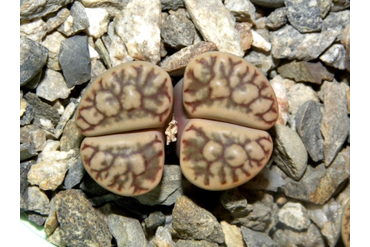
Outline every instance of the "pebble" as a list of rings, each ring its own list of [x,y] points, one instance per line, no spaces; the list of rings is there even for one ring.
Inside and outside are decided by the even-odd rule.
[[[345,207],[350,198],[350,180],[347,182],[344,189],[339,193],[335,199],[340,205],[343,209]]]
[[[173,241],[170,233],[168,229],[161,226],[159,226],[156,231],[155,234],[154,238],[150,241],[149,246],[162,247],[175,247],[177,246],[175,242]]]
[[[297,133],[290,128],[284,125],[276,124],[273,128],[273,134],[274,148],[272,158],[281,169],[291,178],[295,180],[299,180],[303,175],[306,170],[308,157],[307,152],[303,143]]]
[[[328,242],[330,247],[334,247],[340,235],[341,225],[341,216],[344,209],[332,198],[329,202],[323,205],[318,205],[308,204],[307,206],[308,214],[310,218],[321,230],[322,234]]]
[[[65,109],[62,115],[61,116],[59,121],[56,127],[55,126],[54,137],[58,139],[63,132],[63,130],[67,122],[72,116],[74,114],[76,107],[77,109],[77,104],[73,102],[70,102]]]
[[[104,35],[107,31],[108,30],[109,18],[109,14],[107,10],[103,8],[85,8],[85,10],[88,20],[89,26],[87,30],[88,34],[95,38],[99,38]]]
[[[75,35],[75,36],[68,38],[61,43],[61,47],[59,57],[59,62],[63,72],[64,77],[68,87],[71,88],[76,85],[82,84],[88,81],[91,77],[91,61],[89,56],[88,45],[88,40],[87,36],[83,35]]]
[[[70,14],[65,21],[65,22],[62,23],[57,30],[63,34],[67,37],[74,35],[73,26],[73,18]]]
[[[184,1],[182,0],[161,0],[161,6],[162,10],[176,10],[176,9],[185,7],[184,5]]]
[[[86,171],[85,170],[82,163],[80,156],[77,156],[73,163],[71,161],[71,165],[70,163],[69,168],[64,180],[63,184],[66,188],[67,189],[71,189],[81,182],[82,179]]]
[[[36,95],[49,101],[54,101],[57,99],[65,99],[70,95],[71,91],[74,87],[70,88],[68,88],[62,74],[56,71],[50,69],[46,69],[45,74],[43,78],[38,86],[36,90]]]
[[[61,8],[55,16],[50,18],[46,21],[47,31],[49,33],[53,31],[66,21],[68,17],[70,14],[70,12],[68,8]]]
[[[279,60],[275,59],[270,53],[264,53],[251,49],[244,58],[247,61],[251,63],[257,67],[266,77],[268,73],[270,71],[278,65]]]
[[[73,0],[50,0],[42,1],[32,0],[28,0],[26,1],[21,1],[20,12],[20,20],[29,20],[33,19],[40,18],[50,13],[52,13],[56,11],[62,7],[75,1]]]
[[[236,20],[236,21],[241,22],[245,21],[249,22],[254,23],[256,18],[256,9],[254,5],[248,0],[241,0],[243,1],[235,0],[225,0],[224,4],[227,9],[232,13]]]
[[[70,14],[73,18],[73,33],[78,33],[79,31],[86,30],[88,27],[89,29],[89,20],[86,12],[84,7],[79,1],[75,1],[71,7],[70,10]]]
[[[180,240],[176,242],[176,247],[218,247],[219,245],[217,243],[213,243],[208,241],[202,240],[198,241],[192,240]]]
[[[252,3],[260,6],[271,8],[276,8],[280,7],[284,5],[284,0],[251,0]]]
[[[320,16],[321,18],[325,18],[328,13],[329,13],[331,5],[332,5],[333,0],[318,0],[317,3],[320,10]]]
[[[317,162],[323,160],[324,156],[324,140],[321,134],[320,128],[322,119],[322,114],[320,108],[321,108],[320,104],[312,100],[308,100],[298,110],[295,117],[296,125],[296,130],[302,141],[308,153],[313,161]]]
[[[253,41],[253,37],[251,29],[252,28],[252,24],[247,22],[237,22],[235,27],[236,29],[239,33],[241,41],[241,44],[243,51],[246,51],[250,49],[252,45]]]
[[[31,211],[26,213],[27,217],[27,219],[37,225],[42,227],[45,222],[46,218],[46,216],[45,215],[41,215],[37,213],[35,213]]]
[[[21,162],[36,156],[38,154],[35,147],[33,143],[24,143],[20,144],[20,160]]]
[[[287,23],[288,19],[287,18],[287,11],[286,7],[280,7],[282,8],[278,8],[273,11],[267,16],[266,25],[269,29],[273,30],[277,30],[278,29]]]
[[[66,124],[65,128],[64,128],[62,136],[60,140],[60,151],[67,151],[71,149],[79,149],[81,143],[84,137],[80,132],[75,122],[75,119],[71,118]]]
[[[335,12],[330,12],[324,20],[323,23],[322,28],[322,32],[324,32],[329,33],[332,37],[332,35],[336,37],[335,41],[340,41],[342,38],[343,31],[344,31],[346,27],[350,25],[350,11],[348,10],[343,10],[345,11]]]
[[[281,175],[273,170],[272,170],[266,166],[261,172],[257,174],[254,178],[243,185],[241,187],[248,190],[262,190],[267,191],[278,192],[278,190],[281,186],[285,185],[285,182]]]
[[[275,31],[270,32],[270,41],[272,45],[272,54],[275,58],[282,59],[295,60],[293,59],[303,60],[307,61],[315,59],[332,44],[335,39],[337,35],[333,31],[327,30],[320,33],[306,33],[302,34],[292,26],[287,24],[281,28]]]
[[[115,29],[117,33],[122,39],[125,44],[129,55],[137,60],[148,61],[155,64],[160,61],[160,40],[161,42],[160,33],[161,11],[161,5],[160,0],[146,0],[142,1],[130,1],[119,15],[115,18],[114,23]]]
[[[308,228],[311,223],[310,218],[309,220],[307,209],[300,203],[290,202],[288,202],[279,210],[278,215],[279,221],[285,225],[294,229],[300,231],[308,229]]]
[[[144,223],[147,229],[152,230],[154,230],[160,226],[164,225],[165,223],[165,215],[160,211],[153,211],[144,221]]]
[[[276,242],[275,242],[265,233],[254,231],[243,226],[242,225],[241,230],[245,244],[246,243],[247,246],[261,246],[272,247],[276,247],[278,246]]]
[[[221,1],[206,1],[184,0],[186,8],[189,13],[194,24],[201,34],[205,41],[209,41],[215,43],[219,51],[226,52],[239,56],[245,55],[241,46],[240,37],[238,32],[235,28],[235,23],[234,18],[227,8],[223,5]]]
[[[346,51],[348,55],[348,59],[350,59],[350,25],[348,25],[344,30],[342,34],[341,43],[342,44],[345,46]]]
[[[251,31],[253,38],[252,46],[256,48],[258,48],[264,51],[269,52],[271,49],[271,43],[267,42],[260,34],[252,29]]]
[[[172,236],[176,236],[178,238],[183,239],[204,240],[216,243],[221,244],[225,241],[223,232],[220,224],[215,217],[210,212],[199,206],[186,196],[182,196],[177,199],[172,213],[173,215],[172,227],[171,232]]]
[[[332,81],[334,78],[334,74],[327,69],[321,62],[294,61],[295,60],[290,62],[280,65],[277,70],[279,74],[283,77],[287,78],[292,79],[297,82],[310,82],[316,84],[321,84],[325,80]]]
[[[238,188],[234,188],[234,189],[227,190],[222,193],[220,198],[220,202],[226,210],[230,213],[234,220],[237,220],[241,218],[247,217],[254,209],[253,205],[249,204],[248,203],[247,199],[239,192]]]
[[[321,88],[321,91],[323,95],[324,109],[322,121],[321,126],[321,132],[324,138],[324,149],[325,165],[329,166],[334,158],[341,149],[347,138],[349,134],[350,123],[350,119],[347,113],[347,95],[346,91],[339,83],[326,81]]]
[[[310,224],[310,225],[306,231],[301,231],[301,232],[290,229],[279,229],[273,234],[272,239],[276,242],[278,246],[307,246],[324,247],[326,246],[323,238],[320,233],[319,229],[314,225],[316,224]]]
[[[29,186],[27,189],[27,210],[32,211],[39,213],[43,215],[48,215],[50,211],[50,207],[49,204],[50,202],[46,194],[42,191],[36,186]]]
[[[40,72],[42,68],[46,63],[48,54],[48,50],[42,45],[30,39],[25,37],[21,37],[20,40],[20,86],[24,85],[28,82]]]
[[[21,22],[20,29],[20,35],[24,37],[26,37],[38,43],[41,43],[41,41],[45,36],[47,32],[47,26],[45,22],[41,19],[36,19],[38,20],[22,23]]]
[[[177,50],[181,48],[189,46],[193,44],[195,33],[196,31],[193,23],[187,18],[185,14],[177,13],[175,14],[170,14],[162,25],[161,28],[161,36],[164,43],[169,45]]]
[[[61,230],[60,235],[63,242],[68,246],[110,246],[112,237],[102,215],[99,214],[91,205],[82,191],[78,190],[66,190],[58,193],[55,197],[55,208],[60,229]]]
[[[349,70],[350,63],[348,55],[345,47],[341,44],[333,44],[324,54],[320,56],[320,60],[324,62],[327,65],[341,70],[345,70],[345,69]],[[330,81],[332,80],[327,79]]]
[[[242,234],[240,229],[238,226],[229,224],[225,221],[221,221],[220,223],[222,228],[222,230],[225,236],[225,243],[227,247],[243,247],[244,245]]]
[[[126,247],[147,246],[148,243],[146,239],[140,223],[137,219],[135,219],[114,214],[110,214],[104,219],[107,223],[109,230],[112,234],[116,240],[118,247]],[[111,246],[110,245],[105,246]]]
[[[28,193],[27,195],[28,187],[28,181],[27,179],[28,173],[32,165],[36,163],[35,162],[34,160],[30,160],[30,161],[21,162],[20,165],[20,208],[22,209],[26,209],[27,207],[27,199]]]
[[[58,59],[61,47],[62,42],[66,40],[65,36],[60,33],[61,32],[55,31],[51,33],[43,40],[42,45],[46,47],[49,51],[47,63],[48,68],[56,71],[60,71],[61,69],[59,62],[59,59]]]
[[[321,12],[318,3],[320,1],[314,0],[310,1],[292,0],[285,0],[284,2],[287,9],[287,17],[292,26],[294,26],[299,32],[303,33],[312,32],[316,32],[321,30],[323,20],[322,20],[321,16]]]

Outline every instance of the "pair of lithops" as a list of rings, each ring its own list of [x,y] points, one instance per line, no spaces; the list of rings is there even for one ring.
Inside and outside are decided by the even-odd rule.
[[[183,175],[193,184],[206,190],[222,190],[234,188],[253,178],[266,164],[271,156],[273,145],[270,135],[265,131],[273,126],[278,116],[278,106],[274,92],[265,76],[253,65],[241,58],[231,54],[220,52],[207,52],[196,57],[185,67],[184,76],[174,87],[170,77],[162,68],[148,62],[135,61],[122,64],[108,70],[92,82],[81,98],[76,116],[76,123],[85,138],[80,149],[82,160],[86,170],[97,183],[110,191],[123,196],[134,196],[146,193],[155,188],[161,180],[165,162],[165,143],[177,140],[177,153]]]

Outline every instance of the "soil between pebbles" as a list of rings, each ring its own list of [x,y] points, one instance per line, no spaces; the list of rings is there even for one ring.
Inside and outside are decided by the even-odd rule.
[[[196,1],[192,0],[137,0],[107,1],[85,0],[45,1],[23,0],[20,9],[20,72],[20,210],[31,222],[44,227],[48,240],[58,246],[344,246],[341,236],[341,218],[343,210],[350,197],[350,18],[349,1],[295,1],[267,1],[231,0]],[[174,84],[180,80],[185,66],[195,55],[214,50],[233,53],[256,65],[270,81],[278,98],[280,113],[278,123],[270,132],[274,139],[274,152],[270,162],[253,180],[235,189],[219,192],[204,191],[192,185],[182,176],[177,157],[168,155],[161,185],[149,193],[134,198],[117,196],[98,186],[85,172],[78,152],[83,136],[78,132],[73,116],[84,88],[100,74],[114,66],[128,61],[143,60],[155,63],[168,71]],[[171,145],[167,153],[173,153]]]

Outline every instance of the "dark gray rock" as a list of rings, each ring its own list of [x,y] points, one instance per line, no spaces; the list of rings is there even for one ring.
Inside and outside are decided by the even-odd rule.
[[[162,10],[176,10],[176,9],[185,7],[183,0],[161,0],[161,6]]]
[[[144,221],[146,228],[150,230],[153,230],[162,225],[164,225],[165,221],[165,215],[160,211],[154,211],[156,212],[152,212]]]
[[[24,97],[27,101],[34,109],[34,118],[33,123],[34,125],[49,129],[40,121],[50,121],[51,125],[54,126],[58,123],[60,116],[57,109],[41,101],[34,93],[28,92]]]
[[[75,161],[70,167],[69,165],[69,169],[66,175],[64,180],[64,184],[67,189],[71,189],[75,186],[80,183],[85,173],[85,170],[82,163],[81,158],[79,155],[78,156]]]
[[[50,202],[46,194],[41,190],[40,190],[38,186],[29,186],[27,189],[27,200],[26,202],[27,206],[27,210],[30,211],[36,212],[43,215],[48,215],[50,211],[50,205],[49,207]]]
[[[278,246],[277,243],[272,240],[266,233],[258,232],[254,231],[243,226],[242,225],[241,230],[245,244],[246,243],[247,246],[259,246],[272,247],[276,247]]]
[[[297,112],[295,117],[296,125],[296,130],[306,148],[306,149],[313,161],[318,162],[324,158],[324,141],[320,129],[322,117],[322,114],[320,110],[320,104],[312,100],[309,100],[300,107]]]
[[[20,144],[20,160],[21,162],[26,160],[37,155],[38,154],[35,147],[33,143],[22,143],[24,144]]]
[[[309,246],[322,247],[326,246],[323,238],[319,230],[315,225],[316,224],[310,224],[310,225],[307,231],[300,232],[290,229],[279,229],[273,234],[272,238],[278,245],[279,246]]]
[[[281,27],[287,23],[287,11],[286,7],[276,8],[273,12],[271,12],[269,16],[267,16],[266,22],[266,26],[270,29],[275,30]]]
[[[177,14],[172,14],[167,17],[164,23],[161,28],[161,35],[163,42],[177,49],[188,46],[192,45],[194,40],[195,30],[195,26],[184,14],[176,13]]]
[[[94,196],[100,196],[110,194],[110,192],[102,187],[94,181],[88,173],[85,173],[81,182],[79,186],[79,188],[85,192],[92,194]]]
[[[36,18],[40,18],[48,14],[56,11],[62,7],[70,3],[74,2],[74,0],[47,0],[43,1],[31,0],[21,0],[20,3],[20,20],[30,20]]]
[[[344,10],[350,7],[350,0],[333,0],[333,4],[331,6],[330,11],[335,12]]]
[[[293,26],[302,33],[320,31],[322,26],[323,21],[321,17],[321,12],[317,1],[311,1],[289,0],[285,0],[285,5],[287,8],[287,17],[291,25]]]
[[[20,40],[20,86],[23,86],[39,73],[43,67],[46,63],[48,55],[48,49],[36,42],[30,39],[25,37],[21,37]]]
[[[320,56],[320,60],[324,62],[326,65],[342,70],[349,69],[350,65],[349,57],[345,47],[341,44],[334,44],[322,55]]]
[[[73,31],[74,33],[78,33],[79,31],[87,29],[89,26],[89,21],[86,13],[85,8],[79,1],[75,1],[72,6],[70,10],[70,14],[73,18]]]
[[[29,160],[31,161],[28,161],[20,163],[20,207],[21,211],[23,211],[27,210],[27,205],[28,195],[27,191],[28,185],[28,173],[32,165],[36,163],[35,162],[34,160]]]
[[[31,212],[27,212],[26,214],[29,221],[33,222],[34,223],[39,226],[43,226],[46,220],[47,216],[38,214],[39,213]]]
[[[216,247],[220,246],[216,243],[213,243],[208,241],[202,240],[198,241],[194,240],[185,240],[181,239],[176,242],[176,247]]]
[[[83,192],[79,190],[66,190],[58,193],[55,197],[55,209],[61,232],[60,234],[63,242],[68,246],[110,246],[112,237],[102,215],[100,214],[94,209],[86,198]]]
[[[223,192],[220,198],[220,201],[227,211],[229,211],[235,221],[236,220],[240,218],[243,218],[247,216],[252,212],[254,208],[253,205],[249,204],[248,203],[246,198],[239,192],[238,188],[234,188],[236,189],[227,190]]]
[[[284,0],[251,0],[251,1],[253,4],[265,7],[271,8],[275,8],[282,7],[284,4]]]
[[[82,84],[90,80],[91,76],[91,61],[89,55],[88,44],[88,40],[87,36],[83,35],[76,35],[69,38],[62,42],[61,49],[59,56],[59,62],[61,66],[63,73],[65,79],[68,87],[73,87],[73,86]]]
[[[25,88],[32,90],[36,89],[41,80],[43,73],[44,75],[43,70],[39,70],[41,71],[37,74],[24,85]],[[48,54],[48,60],[47,58],[48,62],[50,58],[50,50]]]
[[[34,117],[34,109],[32,105],[27,105],[27,106],[24,113],[20,118],[20,126],[22,126],[30,124]]]

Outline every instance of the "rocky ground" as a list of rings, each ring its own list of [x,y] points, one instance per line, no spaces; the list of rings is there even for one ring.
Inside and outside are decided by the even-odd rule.
[[[21,214],[26,214],[29,220],[44,227],[48,240],[59,246],[301,246],[345,246],[341,234],[342,213],[350,197],[350,19],[349,0],[317,0],[309,1],[287,0],[217,0],[207,1],[181,0],[112,0],[108,1],[88,0],[50,0],[44,1],[22,0],[20,10],[20,199]],[[131,60],[144,60],[157,64],[170,74],[174,84],[182,77],[184,67],[195,55],[214,50],[228,52],[244,58],[259,68],[270,81],[279,101],[280,115],[278,122],[270,132],[274,139],[274,153],[267,167],[251,181],[237,188],[221,192],[204,191],[190,184],[182,175],[175,157],[168,156],[161,185],[149,193],[134,198],[115,195],[98,186],[85,172],[79,154],[79,146],[83,138],[76,128],[74,114],[84,88],[99,75],[111,67]]]

